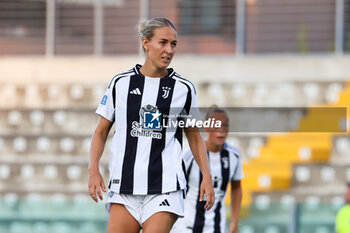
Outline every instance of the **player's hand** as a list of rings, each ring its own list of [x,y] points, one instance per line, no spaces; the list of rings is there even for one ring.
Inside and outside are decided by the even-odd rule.
[[[210,177],[204,178],[203,176],[203,178],[200,189],[200,200],[198,201],[203,201],[204,199],[204,193],[206,196],[206,203],[204,207],[204,209],[209,210],[211,209],[215,201],[214,191],[211,178]]]
[[[102,176],[99,171],[98,169],[89,169],[89,193],[92,199],[97,203],[98,201],[97,194],[101,201],[103,198],[101,190],[101,188],[103,192],[106,192],[106,190],[104,182]]]
[[[232,223],[231,222],[229,233],[238,233],[238,228],[236,224]]]

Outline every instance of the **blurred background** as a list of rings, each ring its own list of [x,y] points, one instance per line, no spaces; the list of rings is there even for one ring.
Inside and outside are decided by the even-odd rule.
[[[297,111],[284,112],[280,107],[348,107],[350,99],[350,56],[350,0],[54,0],[0,0],[0,233],[106,233],[108,216],[102,203],[96,205],[89,197],[87,187],[88,180],[87,167],[91,136],[97,122],[97,116],[93,113],[101,99],[108,83],[115,74],[126,70],[143,61],[135,26],[142,19],[154,17],[169,17],[178,28],[179,41],[176,55],[171,65],[176,71],[196,84],[200,106],[207,107],[214,104],[224,107],[276,107],[271,114],[282,124],[288,125],[292,122],[296,131],[310,131],[320,125],[330,126],[330,132],[308,133],[296,133],[242,132],[230,133],[228,141],[241,150],[244,162],[243,199],[239,233],[333,233],[336,213],[345,204],[346,183],[350,181],[350,139],[347,127],[348,118],[340,114],[325,115],[331,120],[319,120],[313,110],[303,114]],[[109,139],[99,166],[107,184]]]

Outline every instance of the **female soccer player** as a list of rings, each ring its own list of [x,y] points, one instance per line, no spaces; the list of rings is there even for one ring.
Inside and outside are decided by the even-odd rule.
[[[209,118],[221,121],[221,128],[212,128],[207,130],[208,137],[206,141],[208,152],[209,161],[215,194],[215,203],[212,209],[206,212],[202,210],[203,203],[200,200],[199,184],[202,179],[202,175],[197,164],[193,159],[192,150],[187,150],[184,154],[184,158],[186,165],[187,172],[188,186],[185,202],[185,217],[177,221],[171,232],[174,233],[225,233],[226,225],[226,217],[224,200],[225,200],[226,191],[229,181],[231,184],[231,205],[232,221],[229,233],[238,233],[238,222],[242,196],[241,183],[240,181],[243,177],[243,173],[240,155],[238,150],[225,142],[228,134],[229,120],[227,114],[221,109],[214,107],[207,113],[207,120]]]
[[[89,169],[89,192],[93,200],[98,201],[98,197],[102,200],[102,191],[107,191],[98,168],[99,161],[103,151],[107,136],[115,121],[115,132],[113,136],[109,161],[109,169],[110,177],[108,186],[109,190],[106,206],[110,214],[108,228],[108,233],[137,233],[142,227],[144,233],[168,233],[178,216],[183,216],[183,191],[186,186],[185,173],[181,154],[182,132],[180,128],[169,128],[163,126],[163,122],[167,122],[171,116],[189,118],[193,117],[198,110],[196,92],[192,83],[183,78],[172,69],[168,67],[174,55],[177,42],[176,28],[171,21],[165,18],[154,18],[138,24],[142,44],[145,54],[145,61],[143,65],[137,65],[133,68],[114,77],[110,83],[96,113],[100,115],[98,124],[92,139]],[[211,176],[209,169],[205,146],[198,129],[184,129],[195,158],[203,174],[200,195],[201,200],[206,194],[206,202],[203,209],[209,210],[212,206],[214,201],[214,193]]]

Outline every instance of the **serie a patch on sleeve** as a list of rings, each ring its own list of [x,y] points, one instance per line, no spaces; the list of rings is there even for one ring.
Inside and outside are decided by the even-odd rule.
[[[108,95],[104,95],[102,99],[100,104],[102,105],[106,105],[108,97],[106,96]]]

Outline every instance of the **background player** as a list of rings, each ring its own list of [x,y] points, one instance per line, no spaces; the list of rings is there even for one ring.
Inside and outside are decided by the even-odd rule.
[[[146,58],[143,66],[139,65],[113,78],[96,112],[100,116],[98,125],[93,136],[89,169],[89,191],[92,198],[97,202],[97,194],[102,201],[101,189],[106,190],[98,166],[108,134],[114,121],[116,122],[116,129],[112,140],[109,165],[110,175],[108,199],[106,205],[110,213],[108,228],[108,233],[137,233],[142,227],[144,233],[161,233],[169,232],[177,217],[183,215],[183,190],[186,186],[185,174],[182,168],[181,148],[182,138],[182,131],[176,130],[167,131],[166,127],[146,130],[146,115],[152,114],[149,126],[160,122],[160,115],[179,114],[183,111],[189,115],[193,115],[198,110],[196,93],[193,84],[179,75],[171,69],[167,69],[174,55],[177,42],[177,36],[176,29],[172,22],[164,18],[154,18],[140,24],[139,29]],[[209,210],[213,204],[214,194],[204,143],[197,128],[190,131],[185,130],[191,148],[203,174],[203,180],[201,185],[200,200],[206,193],[207,200],[203,209]]]
[[[222,122],[221,128],[207,130],[208,137],[206,143],[215,194],[215,203],[213,207],[210,211],[206,212],[202,210],[203,203],[199,201],[199,187],[202,176],[199,168],[193,157],[191,150],[187,150],[184,154],[184,158],[186,164],[188,183],[187,195],[185,201],[185,217],[177,221],[171,232],[176,233],[193,232],[197,233],[202,232],[208,233],[219,232],[224,233],[226,228],[226,215],[224,202],[227,188],[229,181],[231,184],[231,204],[232,222],[230,228],[230,233],[238,233],[238,222],[242,196],[241,181],[243,174],[240,152],[234,147],[225,142],[228,134],[229,120],[225,111],[214,106],[208,111],[206,119],[213,118]]]

